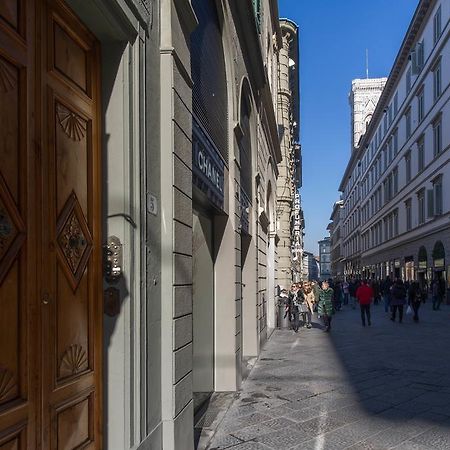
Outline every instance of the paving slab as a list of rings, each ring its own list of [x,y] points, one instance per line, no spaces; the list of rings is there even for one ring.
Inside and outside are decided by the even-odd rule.
[[[450,306],[440,311],[432,311],[430,302],[421,307],[419,325],[406,316],[403,325],[389,321],[381,305],[372,307],[373,326],[361,327],[358,311],[346,308],[336,314],[331,332],[325,334],[314,317],[315,326],[312,330],[302,329],[297,333],[287,330],[275,330],[232,404],[218,425],[214,437],[205,448],[212,450],[231,449],[241,450],[266,449],[284,450],[297,449],[307,450],[348,449],[383,450],[387,449],[408,450],[425,450],[450,449]]]

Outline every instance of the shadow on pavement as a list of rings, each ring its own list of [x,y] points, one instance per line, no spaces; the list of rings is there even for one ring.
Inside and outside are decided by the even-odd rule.
[[[450,449],[450,308],[446,307],[441,311],[432,311],[430,303],[426,303],[421,310],[421,321],[416,325],[408,315],[402,324],[391,322],[385,313],[382,305],[372,306],[373,326],[361,327],[359,311],[348,307],[337,313],[330,333],[323,332],[316,316],[313,330],[302,329],[298,334],[285,330],[276,331],[266,346],[243,388],[217,429],[209,449],[315,449],[401,449],[405,450]]]

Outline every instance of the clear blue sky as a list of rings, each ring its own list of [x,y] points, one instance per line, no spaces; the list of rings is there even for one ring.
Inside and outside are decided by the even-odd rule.
[[[317,255],[318,249],[317,241],[328,235],[326,230],[334,203],[338,198],[338,188],[350,154],[350,113],[348,98],[352,78],[365,78],[365,50],[369,48],[369,77],[388,76],[407,29],[418,4],[418,0],[279,0],[280,16],[292,19],[299,25],[300,32],[301,84],[301,140],[303,152],[303,181],[302,198],[306,224],[305,249]]]

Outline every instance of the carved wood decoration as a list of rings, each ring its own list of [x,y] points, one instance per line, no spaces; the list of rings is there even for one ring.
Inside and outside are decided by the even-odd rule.
[[[0,174],[0,285],[15,259],[25,239],[25,228],[19,213],[11,196],[1,173]]]
[[[85,121],[73,112],[58,102],[56,108],[57,113],[57,117],[60,125],[64,131],[67,136],[71,139],[75,141],[79,141],[85,137],[87,125]]]
[[[72,345],[67,349],[62,358],[59,370],[60,370],[60,377],[62,378],[75,375],[87,369],[88,365],[87,355],[86,352],[81,345]]]
[[[11,91],[16,86],[17,82],[17,77],[16,73],[12,67],[2,58],[0,58],[0,91],[4,93]]]
[[[73,290],[76,290],[87,265],[88,260],[92,250],[92,240],[87,223],[75,194],[76,193],[72,193],[65,205],[57,224],[57,239],[59,251],[59,256],[67,270],[65,271],[71,284]]]
[[[13,394],[16,389],[16,381],[13,373],[7,369],[0,367],[0,403],[2,403],[6,400]]]

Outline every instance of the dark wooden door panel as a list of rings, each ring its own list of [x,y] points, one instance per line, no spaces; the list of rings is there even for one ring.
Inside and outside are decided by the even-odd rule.
[[[43,391],[43,427],[50,432],[42,435],[43,449],[101,448],[100,444],[101,316],[101,296],[100,287],[101,268],[99,162],[100,153],[99,128],[98,43],[71,12],[61,2],[48,1],[45,16],[47,42],[43,49],[44,71],[42,75],[44,146],[46,150],[43,176],[44,196],[42,216],[43,242],[42,260],[46,265],[44,276],[50,300],[42,315],[42,328],[43,348],[48,350],[42,354]]]
[[[30,123],[33,107],[32,101],[34,68],[32,55],[34,48],[32,34],[25,35],[25,24],[33,7],[33,1],[5,0],[0,3],[0,312],[0,449],[22,449],[35,447],[34,430],[36,406],[36,386],[32,335],[34,330],[30,319],[36,298],[35,273],[29,266],[35,255],[35,217],[34,212],[29,210],[30,193],[35,191],[33,172],[26,176],[33,163],[34,153],[29,146],[33,133]]]
[[[100,166],[99,47],[96,40],[61,0],[0,0],[0,394],[0,450],[101,448],[101,290]]]

